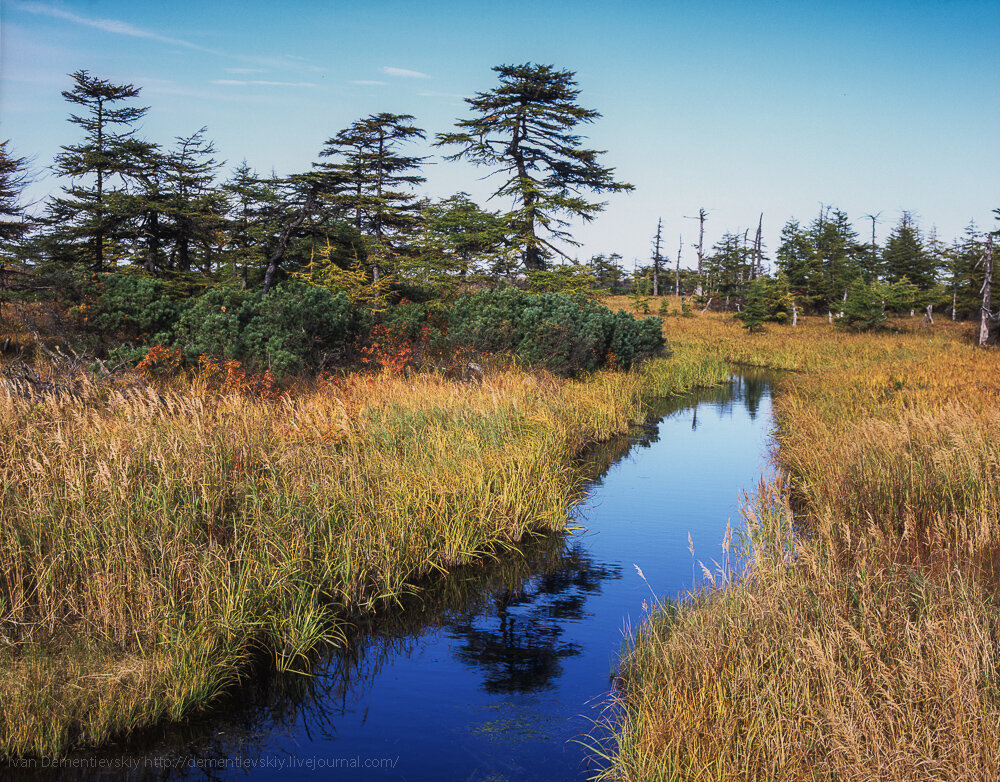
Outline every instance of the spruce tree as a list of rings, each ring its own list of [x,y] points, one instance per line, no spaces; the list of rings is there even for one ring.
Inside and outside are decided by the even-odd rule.
[[[929,291],[936,282],[936,271],[934,259],[927,252],[919,230],[911,214],[904,210],[899,222],[888,239],[883,254],[883,258],[886,280],[892,284],[906,277],[921,291]]]
[[[140,89],[131,84],[115,84],[92,76],[84,69],[71,74],[74,84],[71,90],[61,92],[65,100],[83,109],[80,114],[71,114],[69,121],[83,130],[84,139],[78,144],[64,146],[53,162],[56,173],[71,180],[63,190],[65,197],[52,199],[47,220],[71,241],[82,240],[85,244],[80,255],[98,272],[105,266],[106,242],[117,238],[135,216],[134,204],[128,197],[126,186],[136,182],[142,172],[152,145],[135,138],[135,124],[147,113],[147,107],[137,107],[123,104],[139,95]]]
[[[509,216],[513,227],[513,239],[521,249],[523,262],[528,271],[542,269],[553,253],[567,257],[552,241],[576,245],[567,231],[569,217],[591,221],[605,205],[588,199],[586,193],[632,191],[632,185],[615,181],[613,169],[600,165],[597,158],[605,152],[583,148],[575,129],[600,117],[599,112],[579,106],[574,71],[556,70],[552,65],[523,64],[494,66],[501,83],[489,92],[481,92],[466,100],[474,116],[456,122],[457,132],[437,135],[436,146],[455,145],[461,149],[447,159],[466,159],[475,164],[496,169],[504,179],[493,195],[513,199],[515,207]]]
[[[377,280],[386,265],[412,236],[419,223],[421,206],[411,188],[426,181],[417,171],[424,158],[402,154],[402,147],[412,140],[425,138],[424,131],[410,123],[414,116],[386,113],[379,113],[359,120],[327,141],[319,156],[333,158],[334,162],[317,164],[315,169],[329,180],[323,199],[327,204],[350,220],[358,231],[369,238],[369,255],[373,278]]]
[[[476,272],[487,273],[495,272],[497,263],[502,262],[506,243],[506,225],[499,214],[483,210],[466,193],[462,192],[436,203],[425,205],[423,215],[423,240],[422,255],[419,264],[424,271],[447,276],[456,276],[463,279]]]
[[[8,148],[9,140],[0,141],[0,242],[7,242],[20,236],[28,230],[29,225],[24,218],[24,207],[21,203],[21,196],[28,182],[28,164],[25,159],[14,156]]]
[[[267,261],[268,224],[278,210],[280,198],[272,181],[261,178],[244,160],[221,186],[226,202],[225,226],[227,241],[227,262],[232,264],[234,277],[238,275],[242,288],[248,288],[249,269],[262,270]]]
[[[215,151],[213,143],[204,138],[207,128],[203,127],[187,137],[177,137],[174,150],[166,156],[163,167],[166,190],[164,196],[165,214],[171,223],[172,252],[173,266],[180,271],[190,271],[193,263],[200,258],[201,264],[207,270],[213,231],[221,227],[226,204],[223,192],[215,187],[215,175],[222,165],[213,158]]]

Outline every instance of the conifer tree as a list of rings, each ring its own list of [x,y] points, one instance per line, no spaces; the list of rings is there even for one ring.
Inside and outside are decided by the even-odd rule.
[[[400,250],[418,226],[421,206],[411,188],[426,181],[417,171],[424,158],[402,154],[401,149],[408,141],[425,138],[424,131],[410,123],[414,116],[386,113],[379,113],[359,120],[326,142],[319,156],[333,158],[334,162],[317,164],[316,169],[327,178],[330,186],[325,188],[324,202],[350,220],[357,230],[369,238],[372,275],[377,280],[384,267]]]
[[[220,187],[226,199],[226,224],[228,262],[233,265],[234,276],[238,274],[243,289],[248,287],[248,275],[251,268],[262,269],[266,263],[267,257],[268,224],[278,210],[280,198],[272,181],[261,178],[244,160]]]
[[[83,130],[84,137],[81,143],[64,146],[55,159],[54,168],[58,174],[71,180],[63,190],[65,197],[52,199],[48,220],[71,240],[83,240],[85,244],[82,254],[95,271],[102,271],[105,263],[107,241],[117,238],[116,234],[135,217],[134,204],[128,198],[128,186],[135,185],[153,146],[135,138],[135,123],[145,115],[147,108],[124,105],[126,101],[138,97],[140,90],[131,84],[118,85],[92,76],[84,69],[71,74],[74,84],[71,90],[62,92],[63,97],[72,104],[82,108],[81,114],[71,114],[69,121]]]
[[[25,159],[14,156],[8,148],[9,140],[0,141],[0,242],[5,242],[20,236],[28,230],[29,225],[24,219],[24,208],[21,202],[21,196],[28,182],[28,164]]]
[[[200,246],[203,258],[209,251],[212,232],[221,227],[225,206],[224,193],[215,187],[215,174],[223,166],[214,159],[214,144],[203,137],[207,129],[203,127],[187,137],[177,137],[175,149],[165,157],[163,166],[166,191],[164,195],[165,214],[171,222],[174,267],[182,271],[191,271],[193,246]]]
[[[888,239],[883,254],[883,258],[886,280],[893,284],[905,277],[921,291],[931,290],[936,280],[936,272],[934,260],[927,252],[921,234],[910,212],[903,211],[899,222]]]
[[[591,221],[605,205],[588,199],[585,194],[633,190],[632,185],[615,181],[613,169],[600,165],[597,158],[605,152],[583,148],[575,129],[600,117],[599,112],[578,106],[575,72],[556,70],[553,66],[528,63],[520,65],[502,65],[492,68],[499,76],[500,85],[466,100],[474,116],[456,122],[457,132],[438,134],[436,145],[459,145],[460,150],[447,158],[451,160],[467,159],[475,164],[495,169],[504,179],[493,195],[514,200],[514,208],[509,217],[513,226],[513,240],[521,247],[524,266],[530,271],[542,269],[553,253],[569,258],[552,243],[557,240],[575,245],[567,230],[569,217]]]
[[[495,263],[502,260],[506,239],[506,224],[498,214],[483,210],[466,193],[462,192],[438,202],[425,205],[423,216],[423,239],[422,256],[418,263],[425,271],[454,276],[464,279],[477,272],[487,273],[495,271]]]

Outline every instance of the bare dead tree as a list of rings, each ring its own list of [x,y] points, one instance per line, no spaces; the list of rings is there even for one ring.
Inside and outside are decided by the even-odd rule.
[[[873,266],[872,272],[874,270],[874,266],[875,258],[877,253],[875,232],[876,230],[876,224],[881,213],[881,211],[877,213],[864,215],[863,217],[872,221],[871,244],[871,254]]]
[[[704,228],[707,212],[704,208],[700,208],[698,216],[694,217],[684,216],[688,219],[697,219],[699,222],[699,238],[697,246],[697,256],[698,260],[697,271],[697,285],[695,293],[700,297],[703,293],[703,268]]]
[[[993,269],[993,247],[992,234],[988,234],[982,261],[984,268],[984,279],[982,287],[981,323],[978,344],[984,346],[990,342],[992,320],[994,321],[995,317],[992,311],[991,288]]]
[[[676,259],[675,276],[675,295],[680,296],[679,274],[680,270],[680,263],[683,244],[683,239],[682,235],[679,235],[679,245]]]
[[[761,277],[763,273],[762,266],[762,223],[763,213],[761,213],[759,221],[754,244],[755,262],[755,271],[754,278]]]

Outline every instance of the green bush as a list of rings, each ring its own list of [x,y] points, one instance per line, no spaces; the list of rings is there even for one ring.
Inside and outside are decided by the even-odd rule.
[[[90,284],[90,291],[97,294],[88,316],[87,325],[106,335],[129,339],[147,340],[157,334],[169,331],[177,318],[178,306],[167,296],[160,281],[146,276],[119,273],[101,275]]]
[[[252,312],[254,294],[236,288],[217,288],[210,290],[189,302],[182,312],[173,330],[171,342],[173,346],[181,348],[188,359],[193,359],[202,354],[223,358],[243,359],[240,337]]]
[[[233,288],[216,288],[193,300],[181,313],[173,331],[171,343],[183,350],[187,358],[192,359],[201,354],[237,359],[252,367],[271,369],[280,374],[292,372],[322,363],[325,352],[343,351],[353,331],[350,305],[346,297],[314,286],[288,284],[274,289],[262,301],[258,294]]]
[[[345,294],[341,293],[335,295],[324,289],[308,285],[288,284],[275,289],[262,300],[255,299],[241,337],[240,348],[244,356],[243,360],[251,363],[256,359],[279,374],[321,365],[326,354],[343,352],[352,334],[351,306]]]
[[[502,291],[479,292],[457,299],[449,313],[447,338],[450,345],[490,353],[508,353],[528,364],[542,367],[561,374],[572,374],[611,365],[626,369],[642,359],[656,354],[663,350],[662,321],[658,318],[649,318],[639,321],[624,311],[615,312],[580,295],[543,294],[537,297],[508,287]]]

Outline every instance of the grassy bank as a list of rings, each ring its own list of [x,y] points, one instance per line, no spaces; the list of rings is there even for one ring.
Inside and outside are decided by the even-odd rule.
[[[323,641],[337,641],[350,618],[391,605],[423,578],[512,546],[531,532],[562,529],[579,479],[573,459],[587,442],[611,437],[646,416],[646,397],[723,381],[728,366],[715,356],[660,359],[633,373],[605,372],[575,381],[513,370],[490,372],[481,383],[454,382],[432,374],[350,376],[270,402],[227,388],[213,389],[197,378],[154,387],[131,380],[116,383],[74,378],[39,396],[0,386],[0,755],[53,755],[161,720],[179,718],[245,679],[263,659],[271,658],[280,670],[308,667],[310,651]]]
[[[749,575],[726,588],[663,608],[638,633],[622,668],[618,753],[606,776],[615,779],[733,779],[830,780],[995,779],[1000,777],[1000,614],[996,589],[1000,499],[1000,353],[975,350],[964,340],[964,327],[948,323],[895,335],[846,335],[819,319],[749,337],[723,315],[671,320],[667,327],[680,349],[750,365],[793,370],[781,383],[775,406],[782,483],[762,487],[746,505],[749,533],[743,544],[753,563]],[[802,535],[794,536],[792,506]]]

